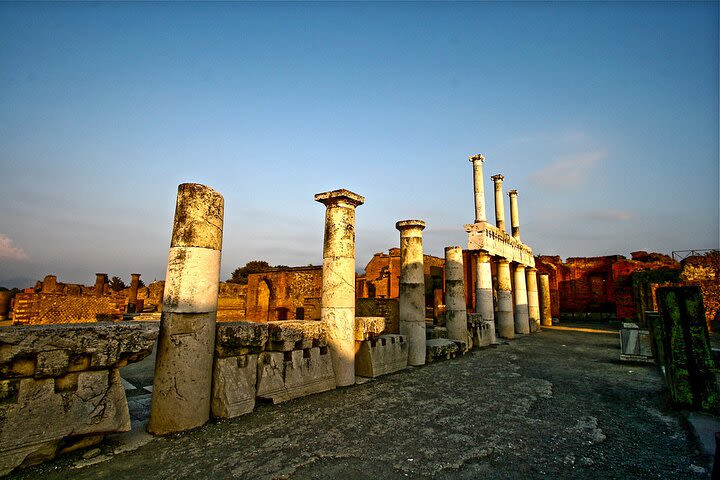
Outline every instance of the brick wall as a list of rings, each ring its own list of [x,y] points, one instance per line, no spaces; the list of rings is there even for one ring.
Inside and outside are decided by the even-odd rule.
[[[91,295],[71,295],[47,293],[18,293],[15,297],[13,316],[13,325],[76,323],[93,322],[100,320],[121,320],[127,303],[127,296],[121,292],[110,295],[97,296]]]
[[[246,321],[258,322],[295,319],[299,313],[306,319],[311,319],[304,313],[308,299],[319,298],[322,292],[322,266],[310,266],[308,267],[293,267],[274,270],[267,272],[248,275],[248,281],[246,299]]]

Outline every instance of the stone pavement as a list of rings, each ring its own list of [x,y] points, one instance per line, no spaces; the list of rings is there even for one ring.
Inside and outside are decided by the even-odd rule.
[[[681,417],[666,407],[662,380],[655,366],[620,363],[618,336],[566,330],[547,330],[531,336],[521,336],[508,344],[473,352],[455,359],[410,369],[358,385],[299,399],[275,406],[261,404],[253,413],[231,420],[212,423],[184,434],[154,439],[140,432],[111,439],[100,450],[71,455],[18,474],[13,478],[33,479],[244,478],[415,478],[572,479],[585,478],[648,479],[652,478],[695,479],[710,478],[710,456],[703,454],[696,440],[684,429]]]

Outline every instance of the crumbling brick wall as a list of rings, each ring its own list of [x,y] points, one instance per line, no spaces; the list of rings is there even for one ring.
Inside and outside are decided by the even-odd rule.
[[[308,299],[321,297],[322,291],[322,266],[310,266],[306,267],[297,267],[279,268],[266,272],[249,275],[246,296],[246,321],[261,322],[296,319],[301,316],[305,319],[309,319],[305,314],[305,310]]]
[[[13,324],[18,325],[51,324],[76,323],[94,322],[100,320],[121,320],[127,304],[127,296],[122,291],[111,295],[96,296],[92,295],[71,295],[47,293],[33,293],[19,293],[15,296],[13,314]]]

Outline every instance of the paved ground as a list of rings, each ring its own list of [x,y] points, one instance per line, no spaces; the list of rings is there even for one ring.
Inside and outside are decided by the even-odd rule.
[[[517,339],[509,344],[478,351],[460,358],[402,372],[362,384],[274,406],[261,405],[252,414],[232,420],[212,423],[189,433],[153,440],[141,433],[107,442],[93,458],[83,459],[81,452],[16,475],[26,479],[253,478],[389,478],[598,479],[688,479],[709,478],[709,459],[685,428],[682,418],[666,408],[661,377],[654,366],[620,363],[618,335],[555,330]]]

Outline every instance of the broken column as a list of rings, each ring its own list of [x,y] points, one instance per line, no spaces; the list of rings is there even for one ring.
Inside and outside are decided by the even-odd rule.
[[[497,304],[497,336],[504,338],[514,338],[515,331],[513,315],[512,295],[511,290],[510,263],[507,259],[499,259],[497,265],[497,277],[498,281],[497,292],[498,297]]]
[[[344,189],[315,194],[314,199],[326,206],[324,243],[323,252],[323,271],[321,309],[321,320],[326,324],[328,340],[337,386],[347,386],[355,383],[355,372],[354,368],[355,348],[354,338],[355,316],[355,208],[364,203],[364,197]]]
[[[538,290],[537,273],[537,269],[533,267],[528,267],[526,271],[527,301],[530,327],[530,331],[533,332],[540,330],[540,315]]]
[[[445,247],[445,284],[446,324],[449,339],[459,341],[468,344],[467,311],[465,296],[462,248],[458,246]]]
[[[131,280],[129,294],[128,298],[127,313],[136,313],[137,298],[140,278],[141,275],[137,273],[131,273]]]
[[[488,253],[480,252],[476,256],[476,313],[480,314],[483,321],[489,322],[491,343],[496,343],[495,332],[494,311],[493,298],[491,263],[490,265],[491,256]]]
[[[102,296],[104,293],[105,286],[107,283],[107,273],[96,273],[96,280],[94,288],[94,292],[95,296]]]
[[[426,350],[424,279],[424,274],[422,240],[422,231],[425,227],[425,222],[420,220],[405,220],[396,223],[396,227],[400,232],[401,268],[400,279],[399,312],[400,334],[405,336],[408,342],[408,364],[413,366],[425,364]]]
[[[528,308],[528,294],[526,284],[525,266],[519,263],[514,270],[514,307],[515,311],[514,315],[515,333],[522,334],[526,334],[530,333]]]
[[[485,158],[482,154],[477,154],[479,155],[470,156],[469,159],[473,166],[474,193],[475,207],[475,223],[486,222],[486,214],[483,177],[482,164]]]
[[[508,192],[510,198],[511,228],[513,238],[520,240],[519,214],[518,211],[518,201],[517,203],[518,194],[517,190],[512,190]]]
[[[551,298],[549,278],[549,274],[539,274],[539,294],[540,314],[541,326],[552,326]]]
[[[210,410],[213,357],[216,323],[223,224],[224,200],[219,193],[204,185],[187,183],[179,185],[165,284],[160,333],[158,341],[150,419],[147,431],[159,435],[186,430],[203,425],[209,418]]]
[[[504,179],[504,176],[500,174],[497,174],[491,177],[494,183],[495,199],[495,209],[496,225],[499,230],[505,231],[504,201],[502,183]]]

